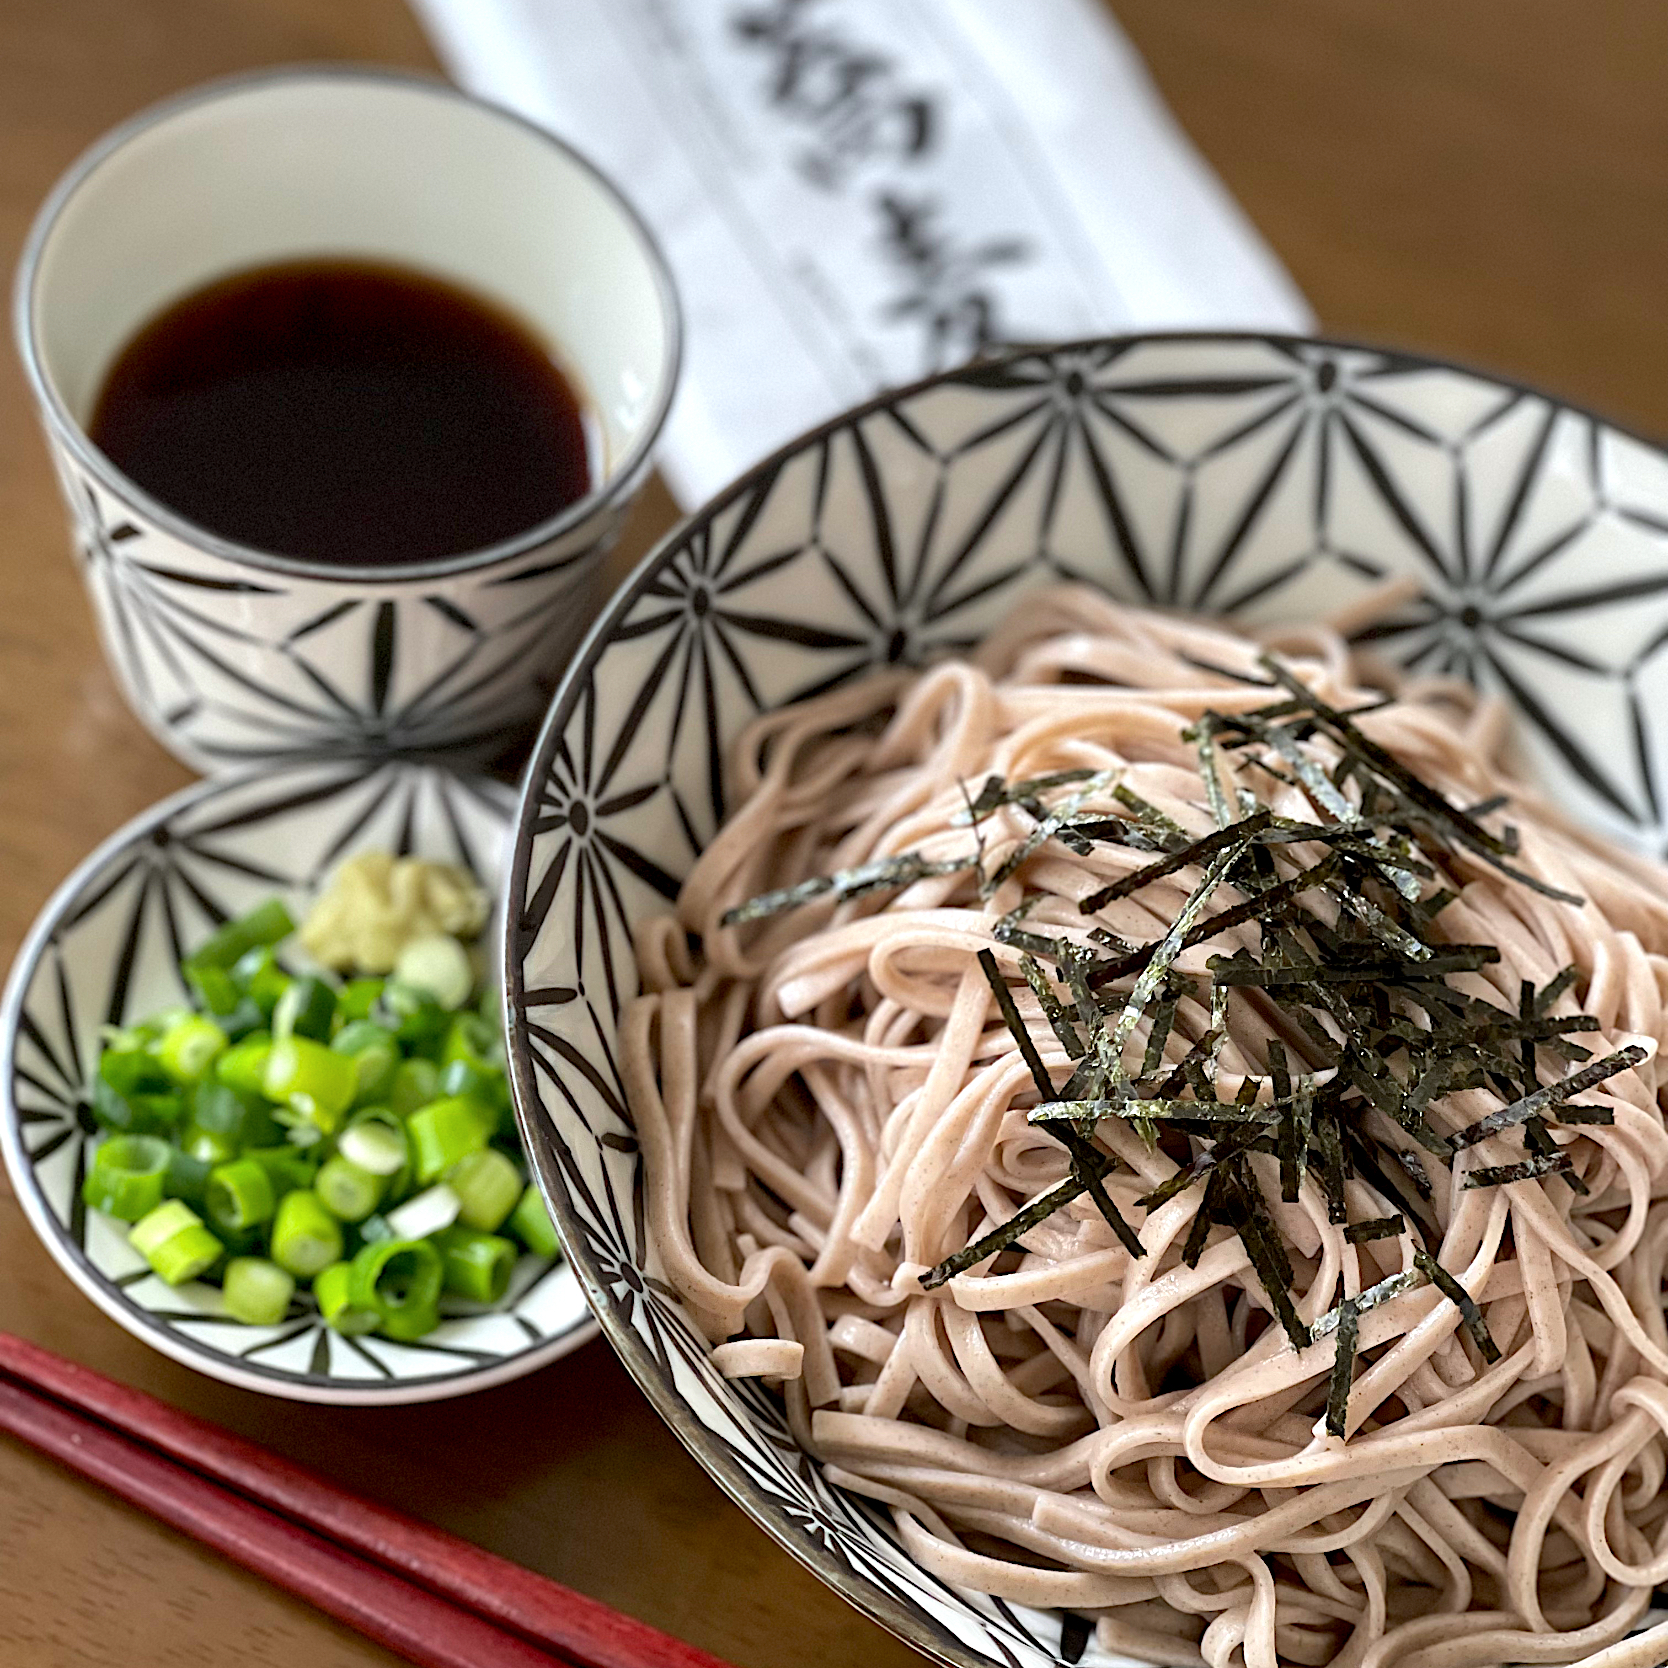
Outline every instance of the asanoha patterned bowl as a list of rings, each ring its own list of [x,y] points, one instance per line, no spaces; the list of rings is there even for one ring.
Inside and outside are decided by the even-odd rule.
[[[14,965],[0,1022],[0,1149],[25,1214],[56,1261],[88,1297],[136,1336],[187,1365],[242,1387],[318,1403],[385,1405],[441,1399],[507,1381],[558,1358],[593,1336],[596,1330],[569,1262],[523,1257],[504,1301],[490,1310],[446,1301],[441,1328],[415,1344],[342,1337],[322,1325],[310,1299],[298,1297],[277,1327],[245,1327],[220,1315],[218,1290],[198,1281],[173,1290],[153,1276],[118,1224],[84,1208],[79,1197],[89,1142],[96,1133],[84,1093],[97,1059],[101,1029],[187,999],[177,961],[219,922],[276,894],[302,908],[340,860],[358,851],[382,849],[459,863],[495,889],[501,878],[513,794],[499,783],[395,761],[368,770],[363,764],[310,764],[199,784],[155,806],[112,836],[71,875],[43,911]]]
[[[688,1448],[766,1531],[861,1609],[936,1659],[962,1668],[1108,1662],[1082,1618],[1026,1609],[949,1587],[916,1567],[873,1507],[826,1484],[763,1389],[721,1379],[645,1246],[640,1165],[616,1058],[620,1006],[637,991],[629,924],[662,909],[725,813],[720,758],[753,715],[890,662],[921,662],[978,640],[1042,582],[1081,578],[1127,600],[1264,622],[1329,616],[1396,577],[1412,581],[1411,598],[1370,630],[1380,650],[1409,666],[1464,674],[1515,708],[1527,760],[1549,792],[1590,823],[1660,852],[1668,822],[1668,456],[1586,414],[1514,385],[1437,363],[1310,339],[1197,335],[1119,339],[1018,354],[887,396],[813,433],[762,465],[675,532],[637,571],[598,624],[560,689],[525,786],[511,876],[506,955],[514,1080],[522,1123],[571,1259],[615,1349]]]

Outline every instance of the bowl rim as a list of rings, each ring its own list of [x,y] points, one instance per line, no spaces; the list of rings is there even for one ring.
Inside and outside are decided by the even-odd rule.
[[[558,1189],[553,1136],[535,1122],[536,1078],[523,1020],[526,992],[521,922],[532,856],[537,792],[549,773],[557,745],[618,625],[689,538],[750,494],[761,493],[795,456],[846,428],[939,387],[967,383],[1036,357],[1147,345],[1258,346],[1372,355],[1394,370],[1443,372],[1544,401],[1668,458],[1668,445],[1532,383],[1458,361],[1346,337],[1248,329],[1179,329],[1130,332],[1021,344],[882,392],[800,432],[681,519],[642,557],[610,597],[576,650],[551,700],[519,785],[520,799],[509,863],[501,947],[506,1007],[507,1062],[521,1137],[564,1245],[578,1238]],[[814,1538],[795,1534],[769,1513],[756,1512],[757,1485],[661,1375],[634,1328],[619,1318],[585,1260],[569,1252],[569,1259],[609,1344],[672,1432],[733,1501],[786,1552],[849,1602],[907,1643],[953,1668],[990,1668],[992,1657],[970,1653],[943,1630],[929,1637],[916,1617],[879,1585],[856,1578]]]
[[[21,1211],[54,1262],[101,1311],[142,1342],[183,1365],[240,1388],[319,1405],[358,1406],[409,1405],[451,1398],[511,1381],[565,1356],[596,1336],[599,1329],[594,1314],[554,1339],[518,1352],[488,1367],[470,1367],[396,1386],[380,1380],[334,1385],[302,1380],[281,1369],[246,1362],[173,1329],[127,1299],[68,1238],[47,1203],[22,1140],[14,1091],[20,1023],[30,985],[65,918],[106,867],[157,829],[202,802],[229,791],[269,783],[275,792],[286,776],[336,767],[345,784],[393,766],[400,770],[433,768],[427,760],[322,758],[294,761],[277,770],[254,768],[197,781],[147,807],[102,840],[54,890],[37,915],[16,954],[0,1002],[0,1155]],[[504,787],[505,809],[514,790]]]

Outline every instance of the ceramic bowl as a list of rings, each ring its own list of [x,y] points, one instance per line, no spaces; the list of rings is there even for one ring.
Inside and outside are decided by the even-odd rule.
[[[378,766],[315,764],[199,784],[155,806],[112,836],[68,878],[38,919],[13,968],[0,1027],[0,1146],[18,1201],[51,1255],[87,1296],[136,1336],[180,1362],[242,1387],[312,1402],[385,1406],[450,1397],[515,1378],[566,1354],[595,1333],[571,1264],[523,1257],[504,1302],[490,1310],[445,1304],[441,1328],[415,1344],[339,1336],[322,1325],[309,1298],[298,1298],[279,1327],[246,1327],[221,1316],[219,1290],[199,1281],[172,1289],[153,1276],[117,1222],[82,1207],[79,1190],[95,1133],[84,1090],[99,1053],[100,1029],[186,999],[178,958],[220,922],[276,894],[302,908],[337,864],[357,851],[380,849],[460,863],[490,887],[499,885],[513,794],[498,783],[404,762]]]
[[[545,130],[434,79],[340,65],[259,71],[202,86],[141,112],[99,140],[69,170],[39,211],[18,269],[13,301],[16,342],[63,490],[77,553],[110,664],[133,711],[167,749],[204,774],[331,751],[381,756],[450,750],[455,759],[493,755],[507,728],[535,723],[598,595],[606,556],[643,481],[677,381],[682,326],[669,271],[633,209],[592,165]],[[90,438],[89,427],[107,371],[137,330],[180,298],[229,274],[323,253],[426,272],[496,303],[551,346],[581,397],[590,431],[592,490],[539,524],[484,548],[430,560],[355,567],[260,549],[195,524],[125,474]]]
[[[617,1017],[637,988],[629,926],[666,903],[725,814],[720,758],[752,716],[891,662],[920,662],[978,641],[1038,584],[1084,579],[1125,600],[1262,622],[1330,616],[1398,576],[1412,581],[1412,598],[1371,630],[1379,649],[1407,666],[1468,676],[1512,705],[1531,771],[1571,811],[1645,849],[1662,850],[1668,773],[1668,456],[1590,416],[1523,388],[1441,364],[1315,340],[1218,335],[1128,338],[1018,354],[890,395],[818,430],[766,462],[675,532],[637,571],[598,624],[560,689],[525,787],[511,875],[507,946],[513,1076],[523,1127],[575,1268],[614,1348],[689,1449],[765,1530],[849,1600],[929,1655],[962,1668],[1106,1661],[1083,1621],[962,1592],[924,1573],[899,1547],[882,1513],[826,1484],[763,1389],[721,1379],[644,1243],[640,1164],[617,1064]]]

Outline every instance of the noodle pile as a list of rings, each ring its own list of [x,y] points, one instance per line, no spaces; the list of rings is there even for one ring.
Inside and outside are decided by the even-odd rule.
[[[1093,1615],[1102,1645],[1156,1664],[1468,1668],[1508,1662],[1652,1668],[1668,1656],[1661,1630],[1628,1640],[1668,1570],[1667,1132],[1659,1099],[1668,976],[1668,875],[1571,829],[1503,774],[1504,716],[1447,680],[1408,684],[1358,726],[1458,808],[1510,792],[1518,869],[1585,902],[1558,903],[1465,852],[1450,856],[1434,939],[1500,947],[1500,962],[1450,981],[1515,1015],[1521,987],[1577,969],[1554,1011],[1594,1015],[1596,1054],[1638,1044],[1643,1057],[1580,1097],[1614,1121],[1554,1126],[1572,1174],[1465,1188],[1467,1174],[1523,1157],[1504,1134],[1426,1162],[1441,1265],[1471,1296],[1500,1355],[1492,1365],[1451,1297],[1426,1279],[1362,1314],[1344,1437],[1325,1426],[1334,1339],[1294,1348],[1239,1236],[1215,1225],[1194,1268],[1181,1255],[1201,1202],[1197,1185],[1148,1210],[1138,1203],[1188,1159],[1118,1116],[1092,1126],[1111,1202],[1140,1235],[1136,1258],[1081,1192],[1001,1253],[933,1287],[922,1278],[1073,1173],[1067,1148],[1029,1114],[1041,1097],[976,958],[993,953],[1055,1085],[1073,1066],[995,924],[1026,897],[1025,926],[1091,946],[1095,930],[1138,945],[1162,938],[1199,879],[1184,869],[1085,917],[1078,901],[1152,861],[1150,849],[1033,838],[1041,805],[1006,802],[970,828],[969,791],[1069,771],[1105,772],[1195,838],[1213,827],[1190,723],[1267,705],[1257,654],[1267,647],[1328,703],[1354,709],[1375,697],[1341,639],[1316,627],[1248,639],[1062,587],[1036,595],[969,661],[882,675],[760,718],[742,739],[731,770],[732,815],[687,879],[676,912],[638,929],[643,996],[627,1011],[621,1044],[660,1269],[712,1340],[723,1371],[780,1380],[795,1433],[835,1482],[890,1505],[909,1553],[937,1576],[1014,1601]],[[1292,1268],[1291,1298],[1304,1325],[1415,1263],[1409,1230],[1354,1242],[1330,1216],[1313,1175],[1283,1204],[1272,1158],[1254,1157]],[[911,852],[929,864],[964,859],[977,836],[985,876],[1026,845],[1015,872],[985,897],[968,869],[726,926],[725,913],[770,890]],[[1223,749],[1215,766],[1231,800],[1313,820],[1303,788]],[[1245,1004],[1215,1055],[1216,1094],[1269,1069],[1271,1027]],[[1433,1100],[1430,1124],[1450,1136],[1505,1103],[1487,1086]],[[1212,1026],[1208,997],[1180,998],[1161,1055],[1178,1063]],[[1259,941],[1254,920],[1180,954],[1175,969],[1206,981],[1207,959]],[[1347,1185],[1351,1221],[1385,1217],[1398,1207],[1356,1175]],[[1283,1037],[1295,1069],[1319,1069],[1300,1033]],[[1127,1042],[1134,1061],[1153,1039],[1145,1017]]]

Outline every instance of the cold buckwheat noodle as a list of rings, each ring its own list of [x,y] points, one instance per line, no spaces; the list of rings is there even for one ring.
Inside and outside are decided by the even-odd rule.
[[[1101,957],[1161,941],[1200,888],[1205,855],[1086,915],[1080,900],[1227,821],[1205,784],[1200,717],[1271,710],[1265,649],[1332,708],[1367,708],[1381,691],[1329,629],[1282,629],[1253,640],[1063,587],[1036,594],[969,660],[883,674],[763,716],[743,735],[730,767],[730,817],[688,876],[675,913],[638,929],[643,995],[627,1012],[620,1046],[645,1166],[653,1250],[726,1372],[780,1381],[793,1431],[835,1482],[887,1504],[908,1552],[935,1575],[1006,1599],[1094,1616],[1102,1646],[1154,1664],[1459,1668],[1518,1662],[1645,1668],[1668,1659],[1663,1629],[1638,1634],[1654,1586],[1668,1581],[1667,1132],[1659,1099],[1668,976],[1668,874],[1574,829],[1505,774],[1503,714],[1449,680],[1410,681],[1356,726],[1457,808],[1509,794],[1515,870],[1584,902],[1548,897],[1462,844],[1432,857],[1418,888],[1458,894],[1430,918],[1433,943],[1499,946],[1500,959],[1447,981],[1510,1016],[1530,1013],[1529,989],[1556,993],[1545,1012],[1594,1016],[1588,1057],[1638,1051],[1580,1098],[1590,1121],[1518,1123],[1450,1148],[1448,1139],[1511,1102],[1511,1082],[1478,1082],[1429,1098],[1427,1240],[1407,1220],[1420,1201],[1352,1169],[1336,1208],[1312,1153],[1290,1203],[1267,1145],[1245,1158],[1283,1243],[1296,1319],[1281,1325],[1243,1237],[1219,1220],[1191,1248],[1202,1185],[1139,1203],[1205,1152],[1195,1126],[1156,1133],[1118,1115],[1064,1128],[1091,1132],[1109,1203],[1140,1235],[1134,1257],[1049,1127],[1028,1118],[1044,1097],[978,956],[991,953],[1056,1092],[1078,1066],[1021,963],[1026,931]],[[1318,1103],[1338,1084],[1339,1026],[1293,1026],[1263,999],[1212,1006],[1209,959],[1259,945],[1256,910],[1174,959],[1165,1037],[1155,1009],[1134,1011],[1114,1071],[1173,1078],[1221,1102],[1256,1108],[1303,1074]],[[1287,728],[1286,749],[1216,746],[1211,765],[1234,813],[1349,821],[1294,761],[1318,762],[1361,802],[1328,734]],[[725,913],[762,894],[908,852],[921,879],[808,901],[726,926]],[[1064,1199],[1009,1247],[934,1285],[924,1278],[1053,1189]],[[1065,786],[969,810],[982,785],[1064,776]],[[1343,1308],[1377,1285],[1385,1299],[1349,1312],[1356,1358],[1337,1370]],[[1092,840],[1037,826],[1050,813],[1103,826]],[[1204,912],[1223,912],[1244,894],[1220,884]],[[1132,985],[1125,976],[1103,1005],[1116,1021]],[[1339,912],[1316,884],[1315,918]],[[1529,1150],[1542,1171],[1509,1180]],[[1484,1165],[1509,1179],[1466,1187]]]

